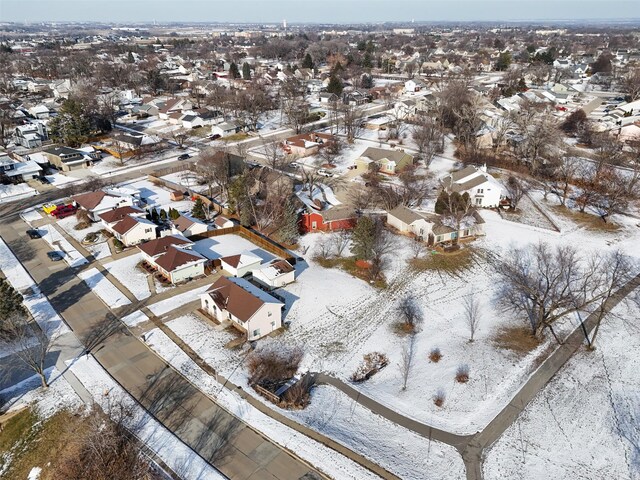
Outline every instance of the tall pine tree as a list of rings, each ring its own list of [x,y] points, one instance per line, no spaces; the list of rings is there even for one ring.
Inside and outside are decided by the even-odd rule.
[[[232,79],[236,79],[240,78],[240,73],[238,67],[236,63],[232,62],[230,65],[229,70],[229,77]]]
[[[313,61],[311,55],[308,53],[307,53],[304,58],[302,64],[302,68],[306,68],[311,69],[314,67]]]
[[[250,80],[251,78],[251,69],[250,65],[246,62],[243,64],[242,71],[242,75],[244,80]]]

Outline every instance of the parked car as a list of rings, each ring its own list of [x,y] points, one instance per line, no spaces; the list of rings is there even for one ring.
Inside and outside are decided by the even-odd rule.
[[[35,239],[42,238],[42,236],[38,230],[34,229],[30,229],[26,231],[26,233],[31,239]]]
[[[48,216],[50,214],[60,206],[61,205],[56,204],[48,203],[42,206],[43,210]]]
[[[334,175],[333,173],[323,168],[322,168],[318,170],[318,174],[322,176],[329,177],[333,177]]]
[[[57,251],[49,251],[51,252],[47,252],[47,254],[48,258],[52,261],[58,261],[63,259],[63,255],[61,252]]]
[[[565,111],[567,111],[567,107],[561,106],[557,106],[555,107],[557,111],[567,112]]]
[[[180,161],[189,159],[191,157],[190,154],[186,153],[185,154],[181,154],[181,155],[177,157],[178,158],[176,159]]]
[[[66,218],[75,214],[78,208],[73,205],[69,204],[67,205],[61,205],[51,212],[51,215],[58,219]]]
[[[295,169],[302,168],[302,164],[301,164],[297,162],[291,162],[289,165],[290,167]]]

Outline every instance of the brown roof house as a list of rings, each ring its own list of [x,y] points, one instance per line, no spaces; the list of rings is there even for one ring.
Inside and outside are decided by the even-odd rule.
[[[186,237],[202,234],[208,231],[208,225],[200,220],[185,214],[181,214],[179,217],[172,221],[172,233],[176,234],[180,234]]]
[[[198,253],[192,250],[193,242],[179,235],[169,235],[138,245],[138,249],[142,252],[144,260],[155,268],[170,281],[174,284],[204,275],[204,270],[207,259]]]
[[[301,134],[290,137],[285,140],[282,145],[285,152],[301,158],[316,154],[319,150],[335,140],[334,135],[311,132],[309,133]]]
[[[243,277],[260,266],[262,262],[261,258],[249,252],[245,252],[220,258],[221,266],[223,270],[236,277]]]
[[[126,246],[132,246],[147,241],[155,239],[157,235],[156,225],[152,222],[146,219],[146,212],[138,207],[126,205],[126,206],[115,208],[99,215],[104,227]]]
[[[201,297],[201,309],[220,322],[228,322],[241,331],[246,333],[248,341],[253,341],[271,333],[282,326],[282,311],[284,304],[266,292],[256,287],[242,278],[230,278],[220,277]]]
[[[88,212],[90,219],[95,222],[103,220],[100,215],[104,213],[109,212],[120,207],[137,205],[140,201],[140,193],[137,189],[133,189],[125,187],[114,187],[104,190],[95,191],[73,196],[71,199],[75,206]]]
[[[392,150],[372,147],[368,147],[355,161],[357,170],[364,173],[370,170],[372,163],[379,172],[391,175],[395,175],[407,167],[413,165],[414,157],[400,149]]]

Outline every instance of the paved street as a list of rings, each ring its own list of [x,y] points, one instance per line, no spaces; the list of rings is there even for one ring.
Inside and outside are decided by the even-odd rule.
[[[20,219],[4,221],[0,228],[0,235],[16,254],[53,305],[83,344],[91,349],[93,354],[109,374],[182,440],[229,478],[241,480],[276,479],[325,478],[319,472],[281,448],[226,411],[185,379],[125,329],[120,321],[69,267],[65,262],[52,262],[45,256],[49,246],[42,240],[28,240],[24,233],[26,226]],[[68,346],[58,352],[57,357],[71,357],[82,349],[77,344]]]

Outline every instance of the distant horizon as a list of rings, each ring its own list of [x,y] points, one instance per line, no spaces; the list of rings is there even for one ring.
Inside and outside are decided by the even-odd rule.
[[[0,0],[0,22],[23,23],[49,23],[153,24],[192,23],[211,24],[281,24],[285,18],[290,25],[307,25],[320,24],[339,25],[399,23],[410,23],[413,19],[418,24],[449,23],[565,23],[569,24],[592,23],[634,23],[640,20],[640,7],[637,1],[625,0],[450,0],[446,1],[424,0],[326,0],[317,8],[308,8],[304,0],[236,0],[231,4],[212,0],[30,0],[25,10],[25,0]]]

